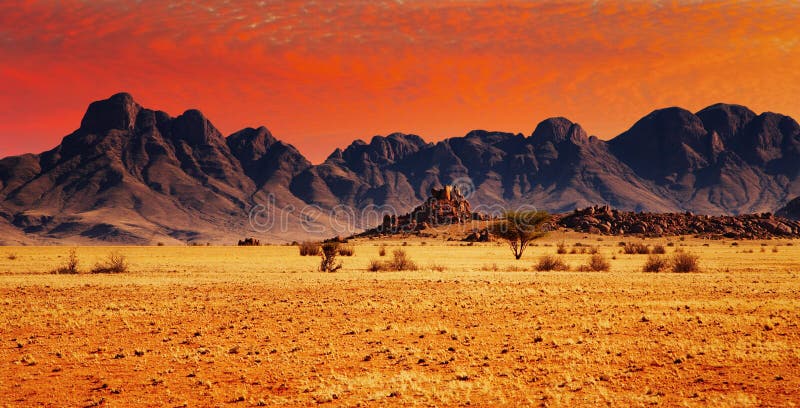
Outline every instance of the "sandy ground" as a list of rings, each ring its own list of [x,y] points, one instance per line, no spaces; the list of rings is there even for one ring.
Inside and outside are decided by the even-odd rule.
[[[355,257],[343,257],[344,269],[331,275],[315,272],[319,257],[299,257],[297,247],[226,247],[76,248],[84,271],[115,250],[127,256],[132,270],[120,275],[54,275],[46,273],[65,261],[69,248],[0,248],[0,406],[304,406],[322,404],[333,406],[579,406],[797,406],[800,398],[800,241],[733,242],[667,239],[649,241],[700,255],[700,273],[641,273],[647,255],[622,255],[616,238],[556,234],[529,249],[522,261],[515,261],[506,247],[489,243],[470,246],[440,241],[390,241],[388,251],[402,247],[422,268],[415,272],[367,272],[366,265],[378,256],[379,241],[358,242]],[[533,267],[539,255],[554,254],[561,239],[571,251],[576,242],[598,247],[611,263],[611,272],[536,272]],[[589,255],[578,253],[561,256],[572,267],[585,263]]]

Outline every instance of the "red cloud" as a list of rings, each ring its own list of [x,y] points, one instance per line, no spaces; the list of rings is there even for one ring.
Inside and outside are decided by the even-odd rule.
[[[459,135],[475,127],[528,132],[545,116],[566,115],[602,137],[614,136],[651,109],[675,104],[694,109],[719,101],[734,102],[800,116],[796,96],[800,90],[800,62],[794,56],[800,42],[800,7],[793,2],[771,1],[744,3],[737,1],[678,2],[576,1],[560,2],[494,1],[374,1],[316,2],[295,0],[242,5],[235,2],[167,3],[149,0],[138,3],[65,1],[57,3],[31,1],[0,6],[0,155],[49,148],[77,126],[87,103],[123,90],[133,93],[142,104],[177,114],[190,107],[200,108],[225,132],[263,123],[316,161],[352,139],[396,131],[416,132],[430,139]]]

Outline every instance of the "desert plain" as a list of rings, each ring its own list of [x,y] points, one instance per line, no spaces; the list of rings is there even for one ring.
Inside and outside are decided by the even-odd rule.
[[[49,272],[65,262],[71,247],[0,247],[0,406],[161,406],[514,406],[798,406],[800,398],[800,240],[743,241],[678,238],[642,239],[557,233],[538,241],[517,261],[503,243],[463,243],[437,239],[357,240],[353,257],[341,257],[343,268],[335,273],[320,273],[318,256],[300,256],[297,246],[223,247],[76,247],[80,269],[86,271],[113,251],[125,255],[130,267],[126,273],[58,275]],[[698,273],[642,272],[647,256],[622,253],[620,240],[665,246],[668,256],[678,249],[699,256]],[[370,272],[367,265],[379,257],[380,247],[404,250],[419,267],[418,271]],[[580,272],[578,266],[587,262],[586,247],[595,247],[611,264],[608,272]],[[573,268],[569,271],[536,272],[536,261],[543,255],[557,256]],[[556,254],[559,242],[570,251]]]

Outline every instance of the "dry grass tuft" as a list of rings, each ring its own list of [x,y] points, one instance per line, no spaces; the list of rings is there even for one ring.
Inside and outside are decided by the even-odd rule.
[[[412,261],[404,250],[400,249],[393,250],[393,259],[386,261],[372,260],[367,269],[374,272],[383,271],[415,271],[419,269],[416,263]]]
[[[341,245],[338,250],[339,255],[342,256],[353,256],[355,252],[355,247],[352,245]]]
[[[626,254],[649,254],[650,251],[647,245],[642,243],[626,243],[623,247],[623,252]]]
[[[587,265],[583,265],[578,269],[581,271],[593,271],[597,272],[604,271],[609,271],[611,265],[603,255],[598,253],[591,256]]]
[[[660,272],[664,271],[668,268],[670,263],[669,260],[663,257],[656,254],[651,254],[648,258],[643,268],[643,272]]]
[[[299,250],[301,256],[315,256],[320,255],[321,246],[319,242],[313,242],[307,241],[299,244]]]
[[[550,255],[543,255],[539,260],[536,266],[536,271],[567,271],[571,268],[559,257],[554,256]]]
[[[126,258],[118,252],[114,251],[109,254],[105,262],[96,264],[90,273],[123,273],[128,271],[128,266]]]
[[[684,252],[680,252],[673,255],[672,260],[672,268],[673,272],[680,273],[697,272],[699,269],[698,261],[699,257],[696,255]]]
[[[53,274],[78,274],[79,272],[78,268],[79,262],[76,254],[76,250],[72,249],[69,253],[67,262],[64,266],[59,267],[52,271]]]

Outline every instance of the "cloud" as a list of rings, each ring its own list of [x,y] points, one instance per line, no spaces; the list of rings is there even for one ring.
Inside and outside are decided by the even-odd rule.
[[[0,4],[0,126],[0,149],[21,152],[15,141],[24,136],[27,149],[43,150],[56,144],[59,138],[76,127],[87,103],[126,89],[143,104],[177,114],[190,107],[200,108],[226,133],[247,126],[266,124],[277,136],[295,144],[315,161],[349,140],[397,130],[418,133],[432,140],[458,135],[476,127],[528,132],[546,116],[566,115],[601,137],[611,137],[631,125],[635,119],[655,108],[674,105],[695,109],[722,100],[800,116],[795,96],[800,90],[800,62],[792,56],[800,43],[795,21],[800,21],[800,6],[793,2],[689,1],[652,2],[608,1],[360,1],[323,2],[299,0],[269,1],[247,4],[226,1],[182,2],[88,2],[69,0],[57,3],[29,1]]]

